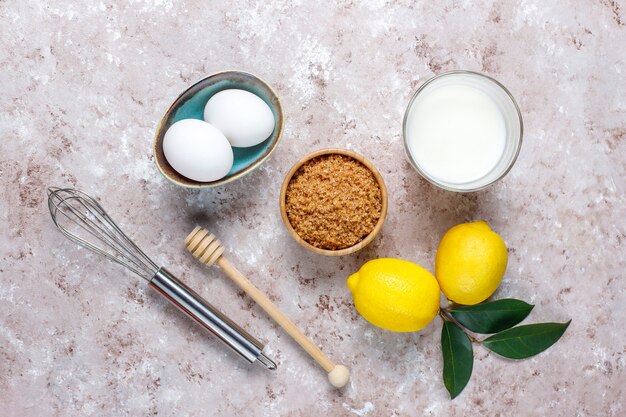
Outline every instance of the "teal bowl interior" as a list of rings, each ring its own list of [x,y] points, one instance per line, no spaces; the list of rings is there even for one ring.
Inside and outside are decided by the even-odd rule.
[[[269,85],[259,78],[251,74],[238,71],[227,71],[214,74],[195,83],[181,94],[169,108],[163,117],[157,130],[154,145],[154,152],[156,164],[163,175],[168,179],[178,185],[189,187],[209,187],[224,184],[247,174],[260,165],[275,149],[281,137],[283,125],[283,113],[280,101]],[[208,182],[200,182],[192,180],[181,175],[170,166],[163,153],[163,140],[165,133],[173,123],[185,119],[196,119],[203,120],[204,108],[207,102],[214,94],[227,89],[240,89],[248,91],[260,97],[271,108],[275,121],[274,131],[271,136],[263,142],[252,147],[244,148],[233,147],[234,159],[233,167],[226,176],[216,181]]]

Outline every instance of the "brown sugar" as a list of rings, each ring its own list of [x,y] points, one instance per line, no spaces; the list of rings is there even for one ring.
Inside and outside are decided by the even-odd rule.
[[[337,250],[350,247],[361,241],[372,232],[381,216],[382,206],[382,195],[380,187],[372,172],[360,162],[351,157],[339,154],[319,156],[306,162],[295,172],[286,189],[285,209],[289,222],[297,234],[308,243],[320,249]]]

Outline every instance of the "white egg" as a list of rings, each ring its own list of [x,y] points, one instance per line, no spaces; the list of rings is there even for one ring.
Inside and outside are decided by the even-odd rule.
[[[258,144],[269,138],[274,129],[275,119],[270,107],[259,97],[247,91],[238,89],[229,89],[218,92],[209,99],[204,110],[204,120],[214,126],[222,132],[234,147],[250,147]]]
[[[168,163],[180,174],[190,179],[201,182],[208,182],[217,180],[225,176],[233,166],[233,151],[226,137],[217,129],[204,121],[195,119],[183,119],[171,125],[165,134],[163,142],[163,150]]]

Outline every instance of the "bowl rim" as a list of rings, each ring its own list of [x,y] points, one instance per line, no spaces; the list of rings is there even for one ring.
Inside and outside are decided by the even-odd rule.
[[[355,253],[371,243],[381,230],[386,218],[388,207],[388,191],[382,176],[376,167],[369,160],[359,153],[347,149],[337,148],[325,148],[308,154],[297,161],[286,174],[280,192],[280,211],[283,222],[292,238],[302,246],[316,253],[328,256],[341,256]],[[312,245],[299,236],[292,226],[287,215],[285,202],[287,187],[296,171],[307,162],[314,158],[325,155],[331,155],[338,154],[350,157],[358,161],[371,171],[380,187],[382,204],[380,217],[374,228],[364,239],[349,247],[337,250],[322,249]]]
[[[248,174],[265,162],[276,149],[281,140],[284,127],[284,115],[281,101],[278,95],[272,87],[263,79],[254,74],[245,71],[237,70],[223,70],[204,77],[194,82],[182,91],[171,103],[161,118],[155,131],[153,143],[153,153],[156,165],[159,171],[165,179],[176,185],[186,188],[193,189],[210,188],[226,184]],[[157,155],[157,148],[159,145],[159,138],[163,129],[168,116],[172,113],[174,107],[188,91],[211,78],[220,75],[228,75],[231,74],[237,74],[251,77],[252,79],[261,84],[276,98],[276,107],[279,118],[279,124],[275,129],[277,133],[276,139],[272,144],[267,154],[260,158],[250,165],[241,171],[230,176],[227,176],[215,181],[207,182],[199,182],[188,179],[189,183],[183,182],[171,177],[165,172]],[[181,177],[185,178],[181,173]]]

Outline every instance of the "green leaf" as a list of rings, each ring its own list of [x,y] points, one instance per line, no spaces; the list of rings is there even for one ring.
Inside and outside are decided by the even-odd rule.
[[[497,354],[510,359],[524,359],[535,355],[545,350],[554,344],[564,333],[571,322],[571,320],[566,323],[542,323],[520,326],[509,329],[494,335],[484,340],[483,345]]]
[[[473,354],[471,342],[466,334],[458,326],[453,323],[448,321],[444,321],[441,337],[441,341],[444,365],[443,368],[443,377],[445,386],[453,399],[464,389],[470,378],[473,366]]]
[[[503,299],[484,303],[471,306],[457,307],[450,310],[451,315],[461,324],[473,332],[486,334],[497,333],[512,327],[519,323],[526,318],[534,306],[521,300],[513,299]]]

